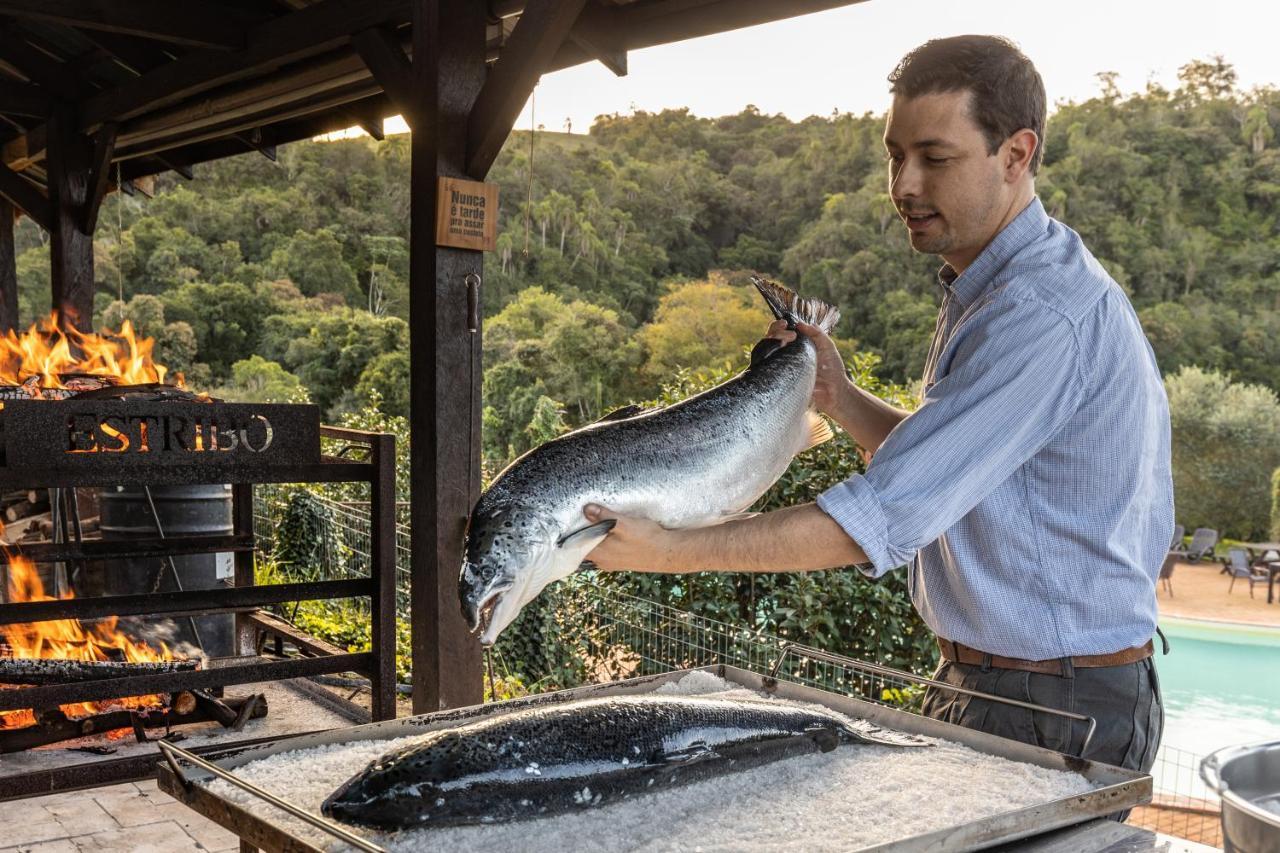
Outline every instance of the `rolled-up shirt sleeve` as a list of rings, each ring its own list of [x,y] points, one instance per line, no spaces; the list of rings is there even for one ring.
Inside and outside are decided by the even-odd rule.
[[[1063,427],[1081,403],[1083,362],[1075,329],[1069,319],[1039,303],[998,296],[963,319],[945,348],[953,351],[948,372],[927,389],[920,407],[891,431],[863,475],[855,475],[822,493],[816,502],[866,553],[871,564],[862,569],[874,578],[909,562],[918,550],[938,538],[1023,465]]]

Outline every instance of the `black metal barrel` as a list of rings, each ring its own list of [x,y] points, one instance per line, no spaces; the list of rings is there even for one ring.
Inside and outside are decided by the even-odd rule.
[[[103,538],[113,540],[165,537],[229,535],[233,532],[231,485],[213,485],[139,486],[120,486],[102,489],[100,500],[100,524]],[[208,589],[232,585],[232,554],[194,554],[160,558],[136,558],[105,561],[103,590],[109,595]],[[209,658],[234,654],[234,616],[229,613],[176,619],[174,639],[198,645]]]

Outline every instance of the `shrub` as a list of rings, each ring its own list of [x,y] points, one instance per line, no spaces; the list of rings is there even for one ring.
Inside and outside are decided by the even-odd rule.
[[[1166,380],[1172,427],[1172,449],[1175,496],[1179,518],[1190,527],[1212,527],[1225,537],[1246,540],[1259,539],[1267,533],[1270,498],[1270,474],[1280,463],[1280,404],[1274,392],[1261,386],[1236,384],[1221,374],[1187,366]]]
[[[1270,537],[1270,541],[1280,541],[1280,468],[1277,468],[1272,475],[1272,491]]]

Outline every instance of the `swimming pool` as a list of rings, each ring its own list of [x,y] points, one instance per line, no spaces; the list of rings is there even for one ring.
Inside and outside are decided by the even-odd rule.
[[[1168,656],[1157,653],[1156,664],[1166,711],[1166,722],[1161,745],[1205,756],[1225,746],[1280,739],[1280,629],[1162,617],[1160,624],[1172,648]],[[1172,784],[1162,785],[1158,766],[1154,772],[1158,789],[1169,789]],[[1185,788],[1187,780],[1178,780],[1178,788]]]

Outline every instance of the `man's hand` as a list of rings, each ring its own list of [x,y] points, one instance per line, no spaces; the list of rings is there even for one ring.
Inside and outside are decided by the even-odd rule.
[[[653,572],[667,572],[667,562],[675,548],[676,531],[667,530],[649,519],[620,516],[605,508],[595,504],[588,504],[584,509],[584,515],[593,524],[606,519],[616,519],[616,525],[606,538],[589,553],[587,559],[602,571],[635,570]]]
[[[842,423],[842,411],[853,385],[848,377],[842,358],[831,338],[817,326],[800,322],[796,328],[812,340],[817,350],[817,373],[812,397],[814,408]],[[767,337],[775,338],[785,343],[794,340],[797,333],[788,329],[786,320],[777,320],[768,328]]]

